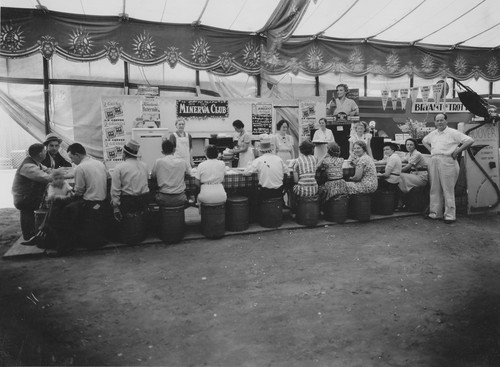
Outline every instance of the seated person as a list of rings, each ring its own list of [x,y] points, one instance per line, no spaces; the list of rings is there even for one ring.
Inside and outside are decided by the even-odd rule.
[[[386,142],[383,146],[384,155],[386,160],[386,165],[383,173],[377,173],[379,180],[378,185],[380,190],[391,191],[395,193],[394,207],[397,208],[398,207],[399,195],[398,187],[400,179],[401,169],[402,164],[399,156],[396,152],[398,148],[397,145],[391,142]]]
[[[402,172],[400,177],[399,188],[402,193],[408,193],[413,187],[423,187],[427,185],[428,181],[428,174],[426,162],[422,154],[416,150],[417,143],[415,139],[409,137],[405,143],[408,153],[405,154],[404,162],[408,162],[402,167]]]
[[[385,190],[396,191],[399,184],[402,164],[401,159],[397,153],[397,145],[391,142],[385,142],[383,146],[384,156],[386,163],[384,173],[377,173],[377,176],[379,179],[378,185],[381,190]]]
[[[344,159],[340,157],[340,148],[338,144],[334,142],[330,142],[327,146],[327,156],[318,164],[318,169],[326,171],[326,182],[319,187],[320,206],[323,206],[329,199],[341,196],[342,195],[347,195],[347,188],[345,180],[343,178],[343,167]]]
[[[283,180],[288,171],[288,169],[282,159],[278,156],[272,153],[273,149],[270,137],[264,135],[261,139],[259,148],[260,156],[252,161],[243,172],[244,175],[250,175],[256,171],[258,174],[259,182],[258,191],[257,193],[259,202],[266,199],[273,198],[278,198],[282,197],[283,191]]]
[[[201,188],[198,197],[198,202],[201,203],[213,204],[226,202],[227,196],[223,184],[226,168],[226,164],[222,161],[217,159],[218,155],[218,149],[213,145],[208,145],[206,148],[206,154],[207,160],[198,165],[195,175],[195,185]]]
[[[376,167],[374,161],[367,153],[367,147],[365,141],[356,141],[353,146],[354,159],[351,164],[355,166],[355,172],[354,176],[350,177],[348,182],[346,182],[347,190],[349,195],[364,194],[372,193],[376,191],[378,186]]]
[[[367,146],[367,154],[373,158],[373,155],[371,149],[371,144],[372,134],[369,132],[370,130],[367,123],[364,121],[360,121],[360,122],[353,124],[353,128],[351,130],[351,135],[349,138],[349,152],[352,157],[353,145],[356,141],[361,140],[365,142]]]
[[[174,156],[174,144],[169,140],[162,141],[162,153],[166,156],[156,160],[152,169],[151,176],[152,180],[157,184],[158,190],[156,194],[156,201],[160,206],[171,207],[183,206],[187,204],[185,179],[185,175],[190,174],[190,167],[186,160],[178,157]]]
[[[292,212],[295,212],[297,205],[298,197],[313,197],[317,195],[318,191],[318,185],[315,178],[317,163],[314,153],[314,144],[308,140],[304,140],[299,147],[300,154],[295,163],[293,169],[293,175],[295,184],[293,188],[292,203]]]
[[[56,169],[62,167],[72,168],[72,164],[70,163],[70,159],[61,153],[60,149],[60,145],[63,140],[53,133],[47,135],[43,144],[47,147],[47,153],[46,157],[42,162],[43,165],[49,168]]]
[[[132,213],[144,212],[149,201],[148,172],[146,163],[138,160],[140,144],[134,140],[131,140],[123,146],[123,161],[116,166],[111,176],[111,186],[110,193],[114,216],[117,221],[121,221],[123,216]]]

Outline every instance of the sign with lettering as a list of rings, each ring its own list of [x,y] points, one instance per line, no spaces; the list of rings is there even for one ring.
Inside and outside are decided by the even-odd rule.
[[[190,118],[200,118],[204,119],[209,118],[227,118],[229,115],[228,100],[176,100],[176,111],[177,117]]]
[[[426,102],[421,101],[412,103],[412,113],[436,113],[440,112],[453,113],[464,113],[469,112],[464,105],[460,102],[454,102],[452,101],[444,103],[445,102],[436,103],[429,101]],[[444,107],[446,109],[444,112]]]
[[[272,130],[272,104],[260,103],[252,104],[252,135],[270,134]]]

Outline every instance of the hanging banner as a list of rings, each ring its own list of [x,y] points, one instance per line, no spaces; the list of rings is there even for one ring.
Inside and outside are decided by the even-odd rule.
[[[429,101],[425,102],[416,102],[412,104],[412,113],[436,113],[440,112],[453,113],[465,113],[469,112],[465,106],[461,102],[457,101],[451,101],[436,103]]]
[[[429,97],[430,91],[430,86],[422,86],[420,89],[422,96],[422,100],[425,102],[427,102]]]
[[[389,91],[387,90],[382,90],[381,93],[382,102],[383,110],[385,111],[389,97]]]
[[[391,90],[391,99],[393,111],[397,109],[397,105],[399,90],[395,89],[397,90]]]
[[[406,110],[406,105],[408,98],[408,96],[409,92],[407,88],[400,90],[401,100],[402,110]]]
[[[438,83],[432,86],[432,88],[434,101],[435,103],[439,103],[441,101],[441,97],[443,89],[443,83]]]
[[[124,103],[122,98],[103,98],[102,101],[103,120],[102,127],[102,137],[104,152],[104,164],[110,162],[112,167],[118,162],[123,160],[122,159],[123,146],[125,145],[125,132],[124,107]]]
[[[271,134],[272,130],[272,104],[268,103],[252,103],[252,135]]]
[[[414,87],[410,89],[410,97],[412,101],[413,102],[411,103],[416,102],[418,95],[419,89],[418,87]]]

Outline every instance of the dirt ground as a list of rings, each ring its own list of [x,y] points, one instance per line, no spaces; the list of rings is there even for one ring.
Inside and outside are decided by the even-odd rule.
[[[308,229],[287,230],[228,237],[218,240],[194,240],[171,246],[155,245],[78,253],[69,257],[3,260],[0,267],[0,365],[274,366],[500,366],[500,215],[460,217],[455,225],[425,220],[419,216]],[[3,208],[0,212],[2,255],[19,232],[17,211]]]

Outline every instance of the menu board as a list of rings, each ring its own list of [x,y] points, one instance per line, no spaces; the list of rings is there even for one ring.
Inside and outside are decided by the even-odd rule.
[[[269,134],[272,132],[272,104],[262,103],[253,103],[252,106],[252,135]]]

